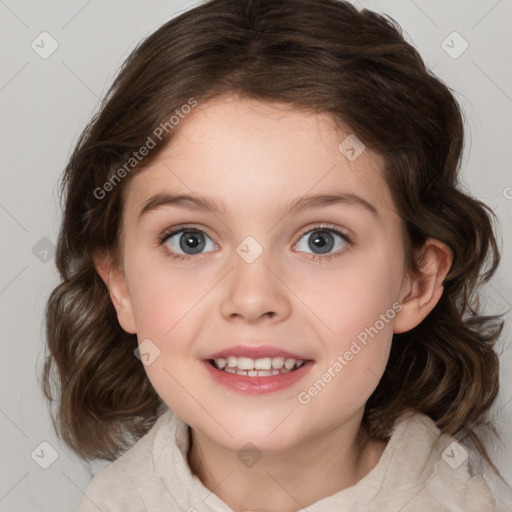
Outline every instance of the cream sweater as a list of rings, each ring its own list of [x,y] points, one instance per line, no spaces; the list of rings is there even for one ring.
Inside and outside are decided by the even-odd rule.
[[[452,438],[440,433],[433,421],[425,415],[405,413],[396,422],[390,439],[377,465],[355,485],[338,492],[302,509],[306,512],[490,512],[496,511],[492,493],[481,476],[472,476],[468,463],[468,451]],[[214,493],[207,489],[197,477],[192,474],[187,462],[188,442],[187,425],[168,409],[157,421],[151,430],[123,455],[95,475],[80,504],[78,512],[234,512]]]

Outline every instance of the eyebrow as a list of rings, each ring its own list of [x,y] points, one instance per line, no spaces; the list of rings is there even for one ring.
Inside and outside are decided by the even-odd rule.
[[[139,215],[139,220],[149,212],[168,206],[179,207],[191,210],[205,211],[220,215],[228,215],[231,209],[222,201],[206,197],[184,194],[175,194],[159,193],[146,201]],[[299,197],[291,202],[283,215],[295,214],[310,208],[319,208],[335,204],[348,204],[358,206],[370,213],[377,219],[380,219],[380,215],[377,209],[373,205],[363,198],[355,194],[349,193],[340,193],[336,194],[321,194]]]

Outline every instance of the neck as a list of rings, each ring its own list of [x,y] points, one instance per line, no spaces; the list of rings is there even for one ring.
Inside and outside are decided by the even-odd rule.
[[[341,425],[305,440],[288,451],[276,453],[261,453],[261,458],[255,464],[245,466],[239,459],[236,453],[219,445],[198,431],[192,431],[188,460],[192,472],[202,481],[203,485],[213,492],[234,511],[248,511],[269,512],[277,510],[284,512],[295,512],[339,491],[354,485],[376,465],[385,447],[385,443],[371,440],[361,428],[362,410]]]

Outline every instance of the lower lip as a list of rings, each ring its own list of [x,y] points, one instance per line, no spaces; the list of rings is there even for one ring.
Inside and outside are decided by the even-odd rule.
[[[209,373],[215,381],[232,390],[247,394],[264,394],[279,391],[293,385],[305,376],[313,365],[313,361],[307,361],[298,369],[287,373],[272,376],[254,377],[233,374],[217,369],[210,364],[209,360],[204,360],[203,363]]]

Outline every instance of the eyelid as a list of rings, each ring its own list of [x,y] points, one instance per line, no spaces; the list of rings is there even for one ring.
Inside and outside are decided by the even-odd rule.
[[[354,245],[353,235],[345,229],[328,223],[318,222],[309,225],[301,230],[296,241],[292,245],[292,251],[297,253],[304,253],[300,251],[293,250],[293,249],[303,236],[311,232],[323,230],[330,231],[336,234],[345,240],[346,246],[344,249],[329,253],[321,254],[315,254],[305,253],[303,254],[308,254],[307,258],[317,261],[325,261],[331,258],[339,256],[343,254]],[[168,228],[161,233],[158,237],[158,245],[162,247],[170,237],[186,231],[191,231],[204,232],[213,242],[218,249],[219,245],[215,240],[215,237],[210,234],[208,228],[194,224],[183,224]],[[173,257],[182,260],[196,259],[216,251],[208,251],[204,253],[198,253],[194,255],[187,255],[173,254]]]
[[[180,232],[188,230],[194,231],[202,231],[206,234],[218,245],[214,237],[205,226],[202,226],[194,224],[184,224],[171,227],[164,230],[158,237],[159,242],[162,243],[171,236]],[[300,231],[299,236],[298,234],[299,239],[306,234],[313,231],[321,229],[331,230],[338,233],[343,236],[344,236],[350,241],[352,241],[352,234],[346,230],[337,226],[326,223],[314,223]]]
[[[309,260],[319,264],[326,264],[349,253],[355,245],[352,233],[342,228],[324,223],[320,222],[303,230],[299,236],[299,237],[292,247],[292,252],[299,253],[306,255],[304,257]],[[302,251],[293,250],[293,249],[304,235],[317,231],[321,231],[322,230],[329,231],[334,233],[341,237],[345,242],[345,247],[332,252],[320,254],[310,253]]]
[[[166,229],[158,236],[159,245],[163,244],[172,236],[176,234],[180,233],[184,231],[196,231],[203,232],[212,239],[218,247],[218,243],[215,241],[215,237],[211,235],[208,229],[204,226],[195,225],[189,224],[185,224],[181,225],[177,225]]]
[[[300,232],[299,236],[298,234],[299,239],[306,234],[315,231],[319,230],[323,230],[332,231],[347,239],[347,241],[351,243],[353,241],[353,237],[352,233],[345,229],[338,226],[332,225],[328,223],[317,222],[319,223],[314,223]]]

